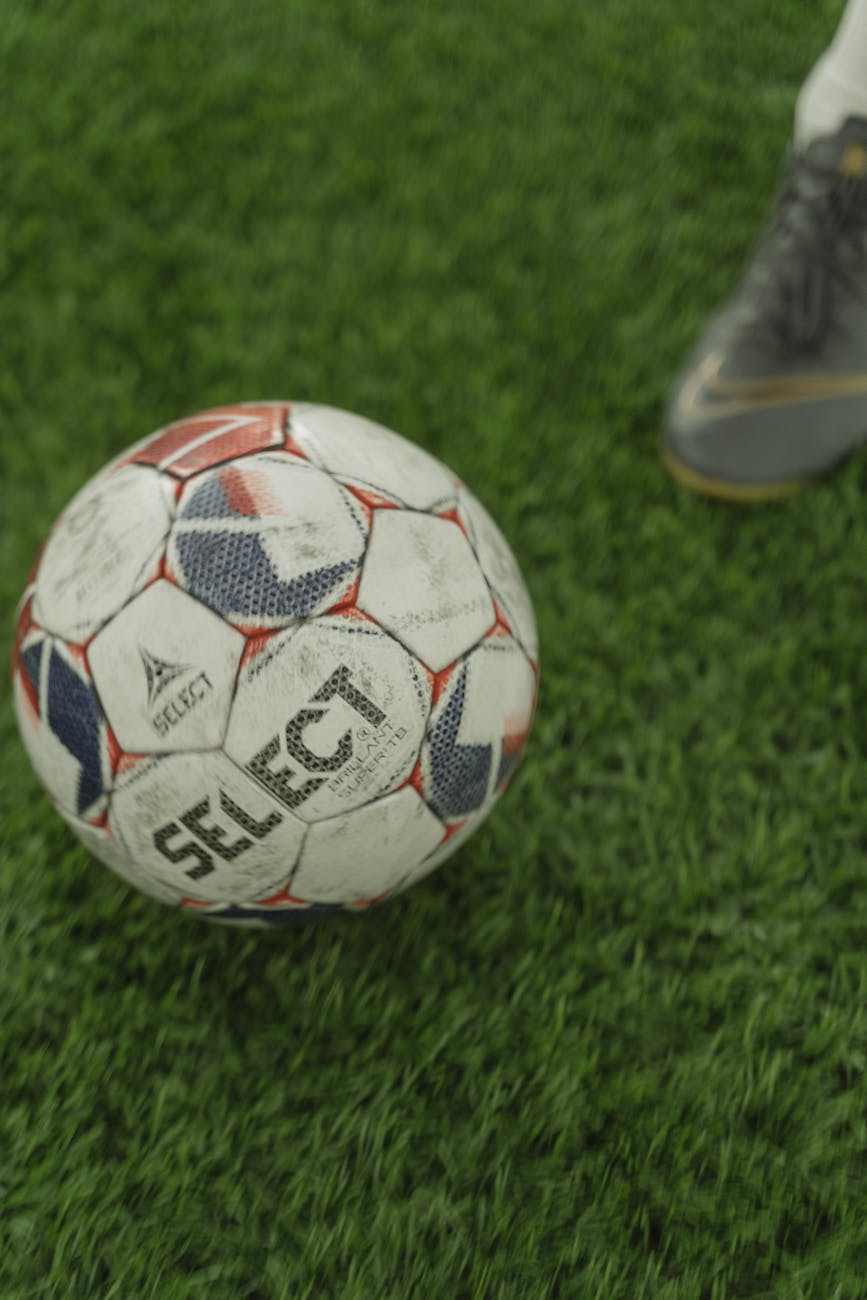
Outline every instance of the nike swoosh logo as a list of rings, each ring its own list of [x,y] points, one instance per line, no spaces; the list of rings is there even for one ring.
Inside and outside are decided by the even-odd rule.
[[[707,356],[681,387],[678,403],[681,412],[694,419],[713,419],[742,414],[757,410],[778,408],[862,396],[867,397],[867,373],[798,375],[729,380],[719,377],[726,356],[720,350]]]

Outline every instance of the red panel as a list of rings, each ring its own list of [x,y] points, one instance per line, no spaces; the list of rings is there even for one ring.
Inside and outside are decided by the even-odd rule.
[[[371,898],[356,900],[349,905],[352,909],[363,910],[371,907],[384,900],[389,894],[391,890],[387,889],[379,894]]]
[[[118,764],[123,752],[111,726],[106,723],[106,744],[110,765],[113,773],[117,772]]]
[[[494,600],[495,619],[495,623],[487,634],[488,637],[500,637],[512,635],[512,629],[506,617],[498,603]]]
[[[285,629],[246,628],[233,624],[247,636],[247,641],[238,668],[237,676],[239,676],[243,668],[254,658],[263,651],[271,639]]]
[[[464,522],[456,508],[452,508],[438,513],[439,518],[455,523],[469,540],[469,536]]]
[[[176,585],[175,579],[169,575],[167,567],[167,555],[164,553],[155,572],[142,586],[143,591],[155,583],[161,580],[169,581]]]
[[[377,509],[399,509],[397,503],[388,498],[370,490],[362,489],[352,485],[344,484],[344,488],[349,492],[371,512]]]
[[[31,712],[31,717],[34,722],[38,722],[40,717],[38,690],[31,681],[27,673],[22,670],[19,674],[19,679],[24,695],[27,704]]]
[[[47,543],[43,541],[38,550],[30,570],[25,589],[35,583],[37,573],[43,552]]]
[[[18,619],[13,641],[13,647],[11,663],[11,675],[13,676],[19,664],[20,647],[25,635],[30,629],[32,625],[31,611],[32,605],[32,596],[27,598],[21,609]]]
[[[123,751],[112,728],[106,723],[106,744],[110,765],[115,777],[122,775],[149,757],[146,753],[130,753]]]
[[[522,730],[506,733],[503,739],[503,757],[509,757],[515,756],[523,750],[529,734],[529,725]]]
[[[432,708],[436,705],[451,677],[452,677],[459,665],[458,660],[435,675],[432,692]]]
[[[84,669],[87,675],[87,679],[90,680],[91,675],[86,646],[76,644],[69,642],[64,642],[64,647],[70,654]],[[94,639],[91,636],[90,640]]]
[[[423,799],[425,794],[424,787],[424,780],[421,760],[418,759],[411,773],[397,789],[403,789],[410,785]]]
[[[359,574],[349,591],[342,599],[324,613],[331,615],[344,613],[357,617],[370,618],[364,612],[357,609],[356,605],[361,579]]]
[[[269,404],[265,403],[222,407],[197,414],[172,424],[155,434],[151,440],[123,463],[136,463],[153,465],[181,479],[186,479],[203,470],[231,459],[282,445],[289,408],[288,404]]]
[[[372,616],[350,603],[342,603],[325,612],[329,616],[331,616],[358,621],[364,621],[378,627],[380,626]]]
[[[281,514],[281,508],[271,489],[271,485],[267,473],[250,465],[246,467],[230,466],[217,471],[217,477],[229,508],[236,515],[253,518]]]
[[[258,907],[278,907],[282,905],[287,905],[304,908],[310,906],[307,902],[288,893],[285,886],[275,894],[263,899],[258,900],[252,905]]]
[[[283,445],[283,450],[295,456],[304,460],[308,460],[307,454],[296,440],[290,431],[286,433]]]
[[[13,682],[17,671],[24,695],[35,719],[39,719],[39,705],[38,688],[31,681],[21,662],[21,646],[26,634],[33,626],[31,614],[32,597],[29,597],[22,608],[17,625],[13,645],[10,668],[10,678]]]

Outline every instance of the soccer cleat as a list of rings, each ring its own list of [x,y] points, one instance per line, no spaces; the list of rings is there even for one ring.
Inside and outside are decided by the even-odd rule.
[[[713,317],[671,390],[660,449],[663,464],[676,480],[699,493],[735,501],[766,500],[789,493],[836,467],[867,438],[867,119],[850,117],[838,133],[818,139],[802,150],[791,149],[773,216],[741,284],[725,306]]]

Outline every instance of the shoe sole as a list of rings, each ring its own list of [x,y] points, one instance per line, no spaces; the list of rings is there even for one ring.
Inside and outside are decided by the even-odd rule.
[[[806,479],[760,484],[741,484],[711,477],[696,471],[674,456],[662,442],[658,449],[662,465],[675,481],[697,494],[715,499],[738,503],[765,502],[790,495],[809,486],[811,480]]]

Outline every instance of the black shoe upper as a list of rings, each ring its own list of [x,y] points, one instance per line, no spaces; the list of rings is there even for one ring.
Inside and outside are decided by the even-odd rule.
[[[818,139],[802,152],[790,149],[773,216],[732,306],[732,342],[750,351],[750,358],[802,365],[805,359],[827,353],[834,368],[846,368],[847,343],[854,344],[859,364],[867,358],[867,336],[862,348],[853,325],[862,324],[861,314],[867,307],[867,121],[850,118],[838,134]]]
[[[673,387],[665,417],[664,448],[668,461],[718,484],[771,484],[803,479],[827,471],[867,438],[867,119],[849,118],[840,130],[801,149],[790,149],[773,213],[746,272],[728,303],[711,319]]]

